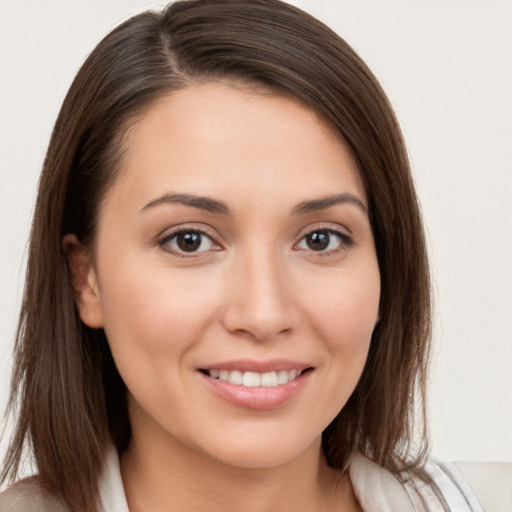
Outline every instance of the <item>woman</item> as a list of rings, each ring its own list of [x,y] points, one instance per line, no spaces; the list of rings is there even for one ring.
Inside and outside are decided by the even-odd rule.
[[[444,510],[482,510],[471,489],[453,466],[428,461],[424,399],[430,335],[429,275],[421,219],[400,132],[386,97],[367,67],[337,35],[299,10],[275,0],[196,0],[174,3],[161,13],[143,13],[120,25],[97,46],[74,80],[57,120],[41,178],[31,240],[26,288],[18,337],[13,388],[20,401],[17,426],[4,466],[3,479],[18,473],[25,443],[31,444],[39,477],[13,486],[0,499],[6,510],[23,510],[27,503],[45,510],[99,511],[180,510]],[[419,419],[419,444],[412,441],[414,415]]]

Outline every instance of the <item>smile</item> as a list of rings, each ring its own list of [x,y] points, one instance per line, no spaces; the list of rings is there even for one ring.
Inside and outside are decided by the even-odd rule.
[[[200,370],[196,373],[202,377],[203,383],[216,395],[223,400],[237,407],[255,410],[266,410],[278,408],[284,405],[300,392],[311,378],[315,367],[300,363],[282,360],[276,360],[264,362],[246,361],[239,361],[222,362]]]
[[[240,386],[251,387],[274,387],[286,384],[296,379],[302,374],[302,370],[287,370],[273,371],[262,373],[251,371],[210,369],[203,371],[212,378]]]

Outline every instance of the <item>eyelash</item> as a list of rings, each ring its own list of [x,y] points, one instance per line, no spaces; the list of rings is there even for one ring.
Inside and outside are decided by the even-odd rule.
[[[354,244],[354,240],[349,235],[342,231],[329,226],[317,226],[313,229],[310,229],[302,235],[299,241],[294,245],[294,249],[303,251],[307,251],[321,257],[327,257],[333,255],[341,250],[350,248]],[[180,235],[187,235],[192,234],[197,235],[201,238],[199,248],[203,243],[205,238],[209,240],[212,245],[217,247],[213,251],[218,251],[222,249],[221,245],[212,234],[208,233],[201,229],[193,228],[179,228],[172,232],[165,235],[158,239],[158,245],[164,250],[182,258],[198,258],[202,253],[209,252],[211,249],[200,251],[184,251],[177,248],[170,247],[169,243],[175,239]],[[329,250],[320,250],[316,251],[310,248],[298,248],[299,245],[306,241],[307,237],[316,233],[326,233],[330,236],[334,235],[340,240],[336,248]]]
[[[303,242],[307,243],[306,241],[307,237],[317,233],[327,233],[330,237],[333,235],[339,239],[339,242],[334,249],[326,250],[320,250],[316,251],[310,248],[298,249],[299,250],[304,250],[312,253],[320,257],[328,257],[334,255],[340,251],[348,249],[355,244],[353,238],[343,231],[329,226],[315,226],[314,228],[307,231],[302,235],[298,243],[293,247],[296,247]],[[329,238],[329,244],[331,241]]]
[[[209,240],[213,246],[219,247],[213,251],[219,251],[222,247],[212,234],[205,232],[205,230],[196,228],[180,228],[163,236],[158,241],[158,245],[164,250],[182,258],[197,258],[203,253],[209,251],[183,251],[178,248],[174,248],[169,245],[171,241],[181,235],[193,234],[197,235],[201,238],[199,248],[203,243],[205,238]]]

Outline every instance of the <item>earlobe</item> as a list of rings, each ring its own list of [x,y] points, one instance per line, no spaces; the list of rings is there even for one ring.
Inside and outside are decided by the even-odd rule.
[[[104,326],[102,308],[96,273],[91,257],[90,250],[78,241],[76,235],[72,234],[68,234],[63,239],[62,246],[67,258],[70,277],[75,294],[75,298],[81,320],[87,325],[92,328],[101,328]]]

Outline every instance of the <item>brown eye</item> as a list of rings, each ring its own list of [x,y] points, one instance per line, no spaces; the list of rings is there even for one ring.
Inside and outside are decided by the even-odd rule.
[[[190,232],[186,233],[181,233],[176,236],[176,244],[180,250],[187,252],[195,252],[201,245],[202,240],[201,239],[201,234],[197,232]]]
[[[326,250],[329,246],[331,238],[331,234],[325,230],[315,231],[306,235],[305,240],[308,247],[309,248],[314,251],[321,251]]]
[[[208,251],[213,249],[217,246],[210,237],[201,231],[191,230],[185,230],[181,231],[175,232],[163,238],[160,242],[161,246],[172,252],[179,253],[196,253]]]
[[[318,252],[323,252],[327,253],[350,247],[353,243],[353,239],[345,233],[332,229],[316,229],[303,236],[303,237],[297,245],[297,249]]]

